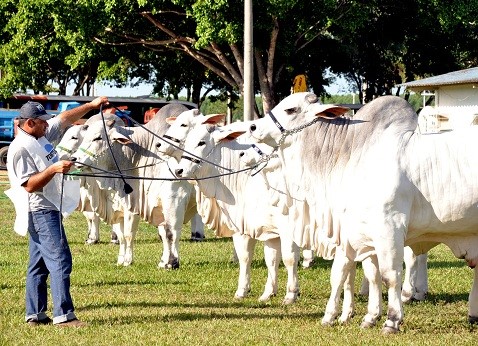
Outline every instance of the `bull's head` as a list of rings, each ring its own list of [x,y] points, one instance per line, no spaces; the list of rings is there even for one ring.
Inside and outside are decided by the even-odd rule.
[[[128,144],[132,142],[130,138],[119,131],[120,126],[124,123],[117,124],[119,123],[115,120],[106,120],[105,122],[99,121],[93,123],[87,128],[82,141],[75,153],[72,155],[72,159],[80,169],[87,169],[93,167],[98,167],[104,170],[108,170],[110,168],[111,160],[111,155],[109,145],[115,143]]]
[[[175,157],[179,161],[182,154],[182,149],[184,146],[184,142],[190,131],[197,126],[204,124],[216,124],[223,121],[225,116],[224,114],[220,114],[202,115],[198,109],[189,110],[182,113],[176,117],[170,117],[165,120],[171,125],[167,132],[162,136],[167,140],[160,140],[155,143],[159,154]]]
[[[255,121],[251,125],[249,129],[250,136],[253,141],[265,143],[273,147],[280,145],[288,145],[284,138],[289,133],[293,133],[295,130],[306,126],[319,118],[328,119],[333,119],[346,113],[349,109],[341,106],[321,104],[315,94],[306,92],[293,93],[284,99],[263,118]]]

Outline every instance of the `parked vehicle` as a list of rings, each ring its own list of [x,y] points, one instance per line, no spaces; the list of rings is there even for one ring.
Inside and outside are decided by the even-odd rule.
[[[6,169],[6,164],[8,149],[9,145],[14,138],[15,132],[15,128],[14,120],[19,114],[19,110],[0,109],[0,169]]]

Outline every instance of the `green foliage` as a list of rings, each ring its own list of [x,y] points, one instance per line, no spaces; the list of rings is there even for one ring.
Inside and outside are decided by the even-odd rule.
[[[235,43],[242,40],[243,34],[243,17],[230,15],[234,13],[241,13],[243,9],[237,1],[219,0],[203,0],[195,2],[192,6],[190,14],[195,20],[197,24],[196,32],[198,39],[195,48],[200,49],[206,47],[212,42],[219,43]]]

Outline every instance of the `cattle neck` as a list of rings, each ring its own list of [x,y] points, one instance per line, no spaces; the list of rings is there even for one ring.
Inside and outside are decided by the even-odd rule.
[[[250,167],[251,171],[252,172],[252,170],[258,168],[255,172],[251,173],[251,176],[254,176],[263,170],[267,165],[270,159],[279,156],[274,152],[276,152],[278,147],[273,148],[272,152],[270,154],[266,154],[262,152],[262,150],[254,144],[250,145],[254,150],[260,157],[258,161],[254,166]]]
[[[181,155],[181,158],[188,160],[196,164],[192,173],[195,174],[200,167],[201,167],[204,162],[208,163],[218,168],[218,169],[222,169],[227,171],[229,172],[233,172],[234,170],[230,168],[226,168],[221,165],[218,164],[209,160],[208,160],[211,155],[214,152],[215,148],[214,145],[206,156],[202,158],[191,153],[186,151],[187,150],[182,149],[184,152],[189,154],[192,156],[186,155]]]
[[[252,170],[257,167],[257,164],[251,167],[244,168],[240,168],[236,170],[237,167],[231,168],[227,168],[213,161],[219,161],[214,159],[208,160],[210,156],[218,150],[222,150],[222,145],[218,146],[213,146],[207,155],[203,159],[191,153],[194,157],[186,155],[182,155],[181,158],[191,161],[195,164],[194,168],[191,172],[191,176],[195,176],[200,167],[205,163],[208,163],[212,166],[218,169],[219,174],[213,174],[211,175],[193,179],[188,179],[198,181],[211,179],[224,177]],[[262,151],[257,147],[258,152],[262,153]],[[183,149],[186,153],[190,153],[189,152]],[[221,170],[225,171],[227,172],[221,172]]]
[[[277,126],[280,131],[282,135],[280,139],[279,140],[277,147],[281,146],[287,136],[297,133],[310,126],[314,124],[320,120],[319,116],[309,122],[292,129],[289,130],[284,128],[273,114],[272,111],[270,111],[266,113],[268,114],[268,115],[276,126]]]

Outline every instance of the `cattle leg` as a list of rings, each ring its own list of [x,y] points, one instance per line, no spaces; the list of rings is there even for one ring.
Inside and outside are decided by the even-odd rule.
[[[298,265],[300,257],[300,249],[295,242],[293,242],[291,238],[287,237],[281,237],[281,246],[282,260],[287,271],[287,288],[285,297],[282,303],[287,305],[296,302],[300,294],[300,290],[298,276]],[[307,250],[311,252],[311,250]]]
[[[138,227],[140,218],[138,214],[128,213],[130,212],[125,212],[124,217],[124,230],[125,250],[123,264],[123,266],[130,266],[133,262],[133,249],[135,236],[137,232]]]
[[[92,244],[96,244],[98,243],[100,238],[99,231],[100,220],[98,216],[95,212],[91,211],[83,211],[83,214],[87,220],[88,231],[88,235],[87,239],[85,243],[90,245]]]
[[[254,250],[257,240],[245,235],[234,233],[233,238],[233,242],[238,256],[240,271],[239,269],[238,287],[235,294],[235,299],[242,299],[246,297],[250,291],[251,286],[250,283],[250,274],[251,264],[254,252]]]
[[[474,324],[478,324],[478,266],[475,266],[474,271],[474,276],[472,288],[469,295],[469,323]]]
[[[344,253],[337,247],[331,270],[330,278],[331,292],[322,321],[322,325],[327,326],[333,325],[339,313],[339,307],[341,296],[343,286],[347,277],[353,269],[354,271],[355,263],[346,257]]]
[[[271,297],[276,296],[278,287],[278,270],[281,258],[281,241],[279,237],[271,239],[264,241],[264,257],[268,271],[268,275],[263,294],[260,296],[259,301],[264,302],[270,300]]]
[[[118,266],[123,265],[124,261],[124,258],[126,250],[126,246],[124,234],[124,218],[120,218],[119,226],[116,230],[117,237],[118,237],[119,244],[118,255],[117,264]]]
[[[118,223],[112,225],[111,236],[111,243],[114,244],[119,244],[117,233],[117,228],[120,227]]]
[[[368,298],[367,313],[364,317],[361,324],[361,328],[368,328],[376,325],[377,320],[379,320],[382,314],[382,284],[381,277],[379,271],[377,258],[376,256],[372,256],[367,258],[362,262],[362,266],[364,271],[364,275],[368,283]]]
[[[427,254],[416,256],[413,252],[410,247],[406,246],[404,250],[404,258],[405,266],[404,279],[401,297],[403,303],[407,303],[412,300],[423,301],[426,297],[428,290],[427,261]]]
[[[302,266],[304,268],[309,268],[312,266],[314,259],[314,254],[313,250],[303,249],[302,252],[303,257]]]
[[[179,240],[177,234],[174,234],[169,225],[165,221],[158,226],[158,232],[162,240],[163,248],[163,253],[159,263],[158,264],[158,268],[167,269],[179,269],[179,259],[178,250],[176,244]]]
[[[349,323],[354,315],[354,307],[355,309],[354,302],[355,304],[354,295],[354,288],[356,272],[356,262],[351,262],[350,266],[346,267],[348,272],[345,277],[345,280],[343,284],[343,290],[342,313],[338,320],[340,324],[345,324]]]
[[[191,221],[191,241],[202,241],[205,237],[204,228],[204,224],[201,217],[197,212],[192,218]]]
[[[427,269],[428,254],[427,253],[417,256],[418,266],[418,271],[417,278],[415,286],[416,288],[414,296],[414,300],[418,301],[422,301],[426,299],[428,292],[428,267]]]
[[[368,297],[369,293],[369,282],[366,276],[364,276],[362,280],[361,286],[359,291],[359,295],[363,296],[364,297]]]
[[[402,271],[403,266],[404,240],[400,228],[389,232],[383,232],[383,234],[393,234],[393,237],[389,238],[382,237],[375,242],[376,254],[377,254],[381,277],[383,282],[387,288],[388,297],[387,318],[382,329],[383,334],[399,333],[399,326],[403,320],[404,313],[401,298]],[[391,226],[383,225],[386,227],[393,227]]]

